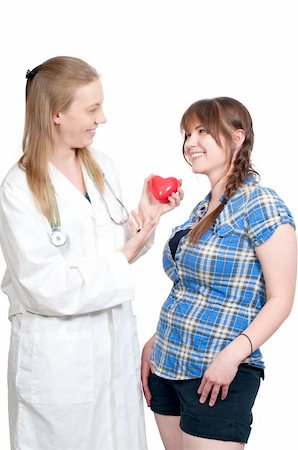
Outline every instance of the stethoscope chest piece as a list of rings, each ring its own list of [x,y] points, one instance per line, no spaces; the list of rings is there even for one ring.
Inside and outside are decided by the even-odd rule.
[[[67,241],[67,235],[63,232],[62,232],[60,227],[54,227],[56,228],[52,228],[52,230],[50,240],[53,245],[57,247],[59,247],[65,245]]]

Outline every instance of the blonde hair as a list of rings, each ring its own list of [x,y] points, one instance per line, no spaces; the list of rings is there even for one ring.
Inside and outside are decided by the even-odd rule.
[[[181,130],[185,133],[184,137],[183,154],[186,160],[184,146],[188,129],[195,122],[199,122],[214,139],[219,147],[223,147],[221,139],[223,137],[228,148],[229,163],[226,173],[230,172],[228,177],[224,194],[226,201],[233,195],[241,184],[246,180],[249,175],[259,176],[251,162],[251,153],[253,148],[254,138],[254,134],[252,120],[249,112],[245,106],[237,100],[229,97],[216,97],[218,98],[200,100],[192,104],[185,112],[182,117],[180,125]],[[194,228],[190,231],[189,236],[190,241],[194,243],[210,228],[225,206],[225,202],[222,202],[218,207],[204,218],[202,218]],[[245,133],[245,139],[240,149],[234,158],[233,130],[243,129]]]
[[[49,59],[31,71],[27,71],[25,124],[23,138],[23,155],[19,161],[19,166],[26,171],[27,180],[37,206],[51,224],[55,222],[55,199],[51,182],[48,172],[48,157],[53,146],[55,129],[53,118],[57,111],[66,111],[72,103],[74,92],[77,88],[100,78],[96,70],[81,59],[64,56],[60,56]],[[91,174],[98,188],[102,193],[104,186],[103,173],[91,154],[90,150],[86,147],[76,149],[77,155]]]

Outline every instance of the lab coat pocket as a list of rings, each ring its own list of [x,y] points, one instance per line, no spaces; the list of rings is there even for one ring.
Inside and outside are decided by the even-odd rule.
[[[80,333],[34,333],[33,338],[32,369],[31,392],[31,402],[37,404],[76,404],[89,402],[93,401],[93,347],[91,334],[87,333],[83,335]]]

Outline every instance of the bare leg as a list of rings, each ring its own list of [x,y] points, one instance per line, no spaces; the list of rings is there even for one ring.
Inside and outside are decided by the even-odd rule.
[[[223,441],[217,440],[198,437],[182,432],[183,450],[243,450],[245,444],[237,442],[227,441]]]
[[[182,437],[182,432],[179,425],[180,421],[180,416],[175,416],[163,415],[155,413],[155,418],[159,431],[162,440],[165,448],[165,450],[183,450]]]

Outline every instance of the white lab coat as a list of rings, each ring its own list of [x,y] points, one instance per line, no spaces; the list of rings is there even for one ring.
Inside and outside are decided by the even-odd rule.
[[[2,289],[8,296],[10,303],[9,315],[12,323],[12,328],[8,372],[11,449],[19,450],[146,450],[146,442],[139,368],[139,351],[135,319],[130,306],[135,294],[131,268],[120,249],[125,241],[125,231],[123,226],[116,225],[111,221],[101,197],[92,180],[84,170],[85,181],[91,204],[60,171],[49,163],[49,172],[56,195],[63,230],[68,236],[68,243],[59,249],[50,243],[51,227],[46,219],[37,209],[27,184],[25,173],[16,165],[9,172],[2,184],[0,192],[0,234],[1,244],[7,267],[2,284]],[[111,159],[102,153],[96,153],[96,157],[114,191],[120,196],[118,181]],[[119,214],[119,206],[107,188],[106,197],[112,216]]]

